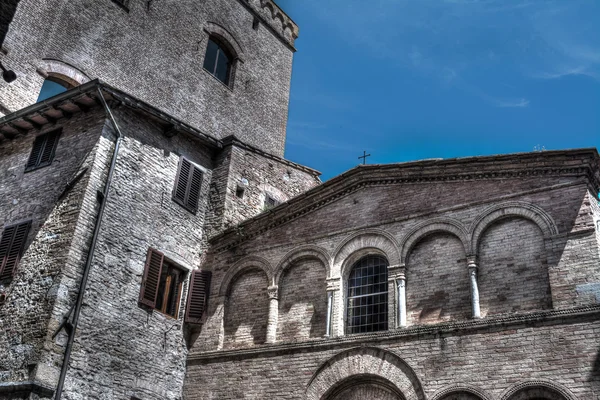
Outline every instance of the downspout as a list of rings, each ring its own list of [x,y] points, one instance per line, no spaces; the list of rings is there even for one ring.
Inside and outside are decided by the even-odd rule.
[[[117,138],[114,149],[106,183],[103,192],[99,196],[100,206],[94,228],[92,240],[86,261],[73,313],[70,329],[67,330],[69,336],[65,351],[63,364],[61,370],[58,384],[56,389],[55,400],[60,400],[69,363],[73,344],[81,310],[84,295],[95,251],[104,212],[108,197],[112,179],[122,137],[119,127],[102,93],[100,87],[98,87],[98,95],[111,122],[115,130]]]

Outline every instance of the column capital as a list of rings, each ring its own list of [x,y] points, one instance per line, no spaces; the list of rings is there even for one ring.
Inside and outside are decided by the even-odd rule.
[[[395,279],[405,280],[406,278],[406,267],[404,263],[400,263],[402,264],[388,266],[388,279],[391,280],[397,280]]]
[[[269,286],[267,289],[269,299],[273,299],[277,300],[278,298],[278,286]]]
[[[477,264],[477,256],[475,255],[469,255],[465,258],[467,258],[467,262],[469,270],[470,269],[475,269],[478,267]]]
[[[340,290],[341,278],[337,277],[338,278],[327,278],[326,281],[326,291],[338,291]]]

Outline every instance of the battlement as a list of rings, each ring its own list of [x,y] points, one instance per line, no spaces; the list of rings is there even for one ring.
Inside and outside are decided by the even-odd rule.
[[[262,20],[278,33],[278,34],[293,47],[296,37],[298,39],[299,31],[298,25],[272,0],[245,0],[262,18]]]

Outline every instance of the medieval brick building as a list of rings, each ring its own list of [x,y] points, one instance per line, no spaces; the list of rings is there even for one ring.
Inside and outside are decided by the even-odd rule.
[[[13,3],[0,61],[18,75],[16,82],[0,84],[0,280],[0,399],[234,399],[573,400],[596,399],[600,394],[600,157],[594,148],[357,167],[323,184],[317,171],[283,159],[292,59],[298,27],[272,0],[158,1],[136,0],[23,0]],[[37,95],[58,87],[58,94],[47,99]]]

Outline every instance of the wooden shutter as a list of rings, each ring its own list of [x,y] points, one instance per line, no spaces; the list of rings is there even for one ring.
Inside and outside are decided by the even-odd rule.
[[[201,170],[195,166],[188,160],[182,157],[180,160],[175,186],[173,194],[173,199],[187,209],[195,213],[197,211],[203,176]]]
[[[22,255],[25,244],[31,224],[31,220],[17,225],[6,227],[0,239],[0,280],[11,279],[16,271],[16,267]]]
[[[164,259],[163,253],[153,249],[149,249],[148,252],[141,288],[139,300],[140,303],[155,309]]]
[[[186,308],[185,322],[192,324],[203,324],[203,315],[207,307],[209,290],[210,290],[211,272],[207,271],[196,270],[192,272]]]
[[[53,159],[61,131],[59,129],[37,137],[36,138],[33,144],[31,153],[28,162],[27,162],[25,171],[30,171],[45,166],[50,165]]]

